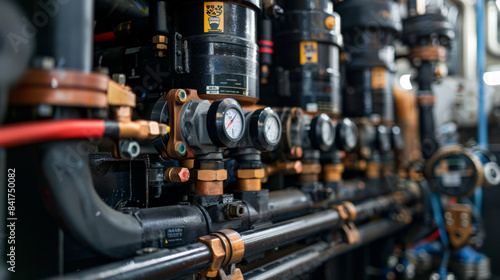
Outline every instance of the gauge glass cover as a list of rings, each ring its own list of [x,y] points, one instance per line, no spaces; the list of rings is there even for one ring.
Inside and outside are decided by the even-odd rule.
[[[233,108],[229,108],[225,113],[224,120],[224,127],[227,134],[229,138],[234,139],[238,139],[239,137],[242,133],[244,129],[243,124],[242,117],[237,109]]]
[[[278,142],[279,138],[279,132],[280,134],[278,120],[273,116],[269,117],[266,119],[264,127],[265,129],[265,136],[268,141],[273,144]]]

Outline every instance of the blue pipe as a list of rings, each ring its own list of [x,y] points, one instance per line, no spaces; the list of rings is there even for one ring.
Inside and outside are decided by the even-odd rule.
[[[484,148],[488,148],[488,128],[486,106],[485,93],[484,82],[483,78],[485,70],[486,53],[485,40],[484,12],[484,4],[485,0],[476,0],[477,20],[477,56],[478,76],[479,88],[478,97],[479,101],[478,116],[478,144]]]
[[[478,77],[479,86],[478,99],[479,106],[478,109],[478,144],[484,148],[488,149],[488,124],[486,108],[485,91],[484,79],[483,78],[485,70],[486,53],[485,40],[484,11],[485,0],[476,0],[477,20],[477,55]],[[478,187],[475,192],[474,195],[475,206],[480,214],[481,213],[483,192],[482,187]]]

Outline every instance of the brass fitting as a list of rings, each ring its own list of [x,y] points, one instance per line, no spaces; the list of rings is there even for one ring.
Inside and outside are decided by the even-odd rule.
[[[165,135],[169,132],[169,128],[167,125],[158,123],[153,121],[138,120],[133,122],[118,122],[119,130],[119,138],[130,138],[139,140],[148,139],[153,139],[159,136]]]
[[[108,104],[112,106],[119,106],[136,107],[136,95],[132,92],[130,87],[116,82],[111,79],[108,84],[107,92]]]
[[[359,232],[357,228],[353,222],[349,222],[342,225],[342,227],[341,227],[344,240],[349,244],[353,244],[359,242],[360,238],[360,236]]]
[[[194,180],[199,181],[207,181],[205,182],[214,181],[223,181],[227,179],[227,170],[223,169],[217,170],[205,170],[193,169],[192,172],[192,176]]]
[[[326,182],[338,182],[340,181],[342,177],[342,173],[344,172],[344,165],[342,164],[328,164],[324,166],[323,167],[323,180]]]
[[[315,164],[311,164],[307,163],[309,164],[302,164],[302,170],[301,174],[314,174],[316,175],[321,173],[321,165],[319,164],[313,163]]]
[[[357,216],[357,212],[356,208],[353,203],[352,203],[348,201],[343,202],[343,203],[331,206],[332,209],[337,210],[341,219],[345,221],[355,221]]]
[[[217,277],[219,269],[220,269],[231,264],[238,263],[243,257],[245,250],[243,241],[239,233],[233,230],[227,229],[209,235],[203,236],[198,239],[198,242],[202,243],[208,246],[212,254],[212,262],[209,268],[201,272],[202,277],[203,276],[212,278]]]
[[[241,191],[260,191],[261,189],[262,178],[266,177],[265,176],[265,170],[263,169],[238,169],[236,172],[236,176],[238,179],[237,183],[238,185],[238,189]]]
[[[371,179],[380,178],[381,170],[381,166],[379,162],[368,161],[366,171],[366,176]]]
[[[168,39],[166,36],[162,35],[157,35],[153,37],[152,41],[153,45],[153,49],[155,50],[155,56],[158,57],[166,57],[167,53],[168,43]]]

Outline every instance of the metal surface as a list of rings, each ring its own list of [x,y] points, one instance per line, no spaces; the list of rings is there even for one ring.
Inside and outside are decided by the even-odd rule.
[[[86,270],[81,272],[71,273],[61,277],[48,278],[52,280],[61,279],[78,279],[87,280],[120,279],[170,279],[190,274],[196,273],[206,268],[210,265],[211,255],[209,248],[204,244],[200,243],[186,246],[170,250],[163,250],[138,256],[132,259],[129,259]]]
[[[325,242],[319,242],[296,252],[245,273],[243,277],[247,280],[283,279],[293,279],[299,275],[313,270],[329,259],[338,256],[375,240],[395,233],[407,227],[390,220],[381,220],[359,227],[360,241],[354,244],[347,244],[340,241],[336,241],[329,244]]]
[[[296,241],[309,236],[310,235],[334,229],[341,224],[341,220],[337,211],[333,210],[326,210],[310,215],[284,222],[256,231],[247,231],[242,233],[241,235],[245,245],[245,258],[295,241]]]

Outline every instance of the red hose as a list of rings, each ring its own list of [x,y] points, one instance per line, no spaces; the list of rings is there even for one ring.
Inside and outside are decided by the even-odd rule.
[[[49,121],[36,121],[20,123],[6,125],[0,127],[0,147],[6,147],[6,148],[25,145],[35,143],[52,140],[88,138],[100,138],[104,136],[105,130],[105,120],[98,120],[76,119],[77,120]]]
[[[117,38],[114,32],[112,31],[108,32],[99,34],[95,34],[94,37],[94,41],[97,42],[111,41],[117,39]]]

